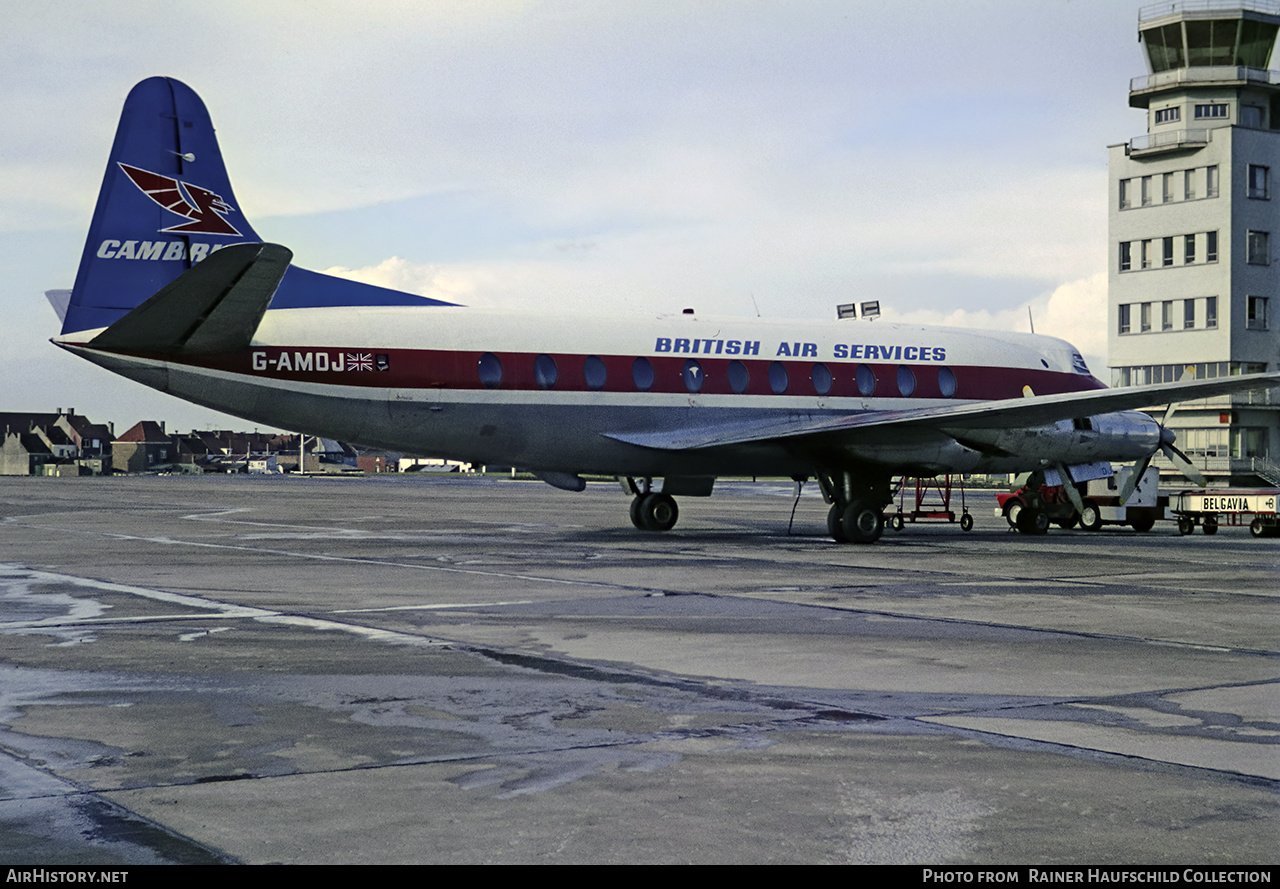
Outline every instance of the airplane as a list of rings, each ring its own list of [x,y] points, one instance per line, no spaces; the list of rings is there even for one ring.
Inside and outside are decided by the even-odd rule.
[[[708,496],[718,476],[816,477],[829,507],[828,532],[837,542],[872,543],[880,537],[896,476],[1046,471],[1077,483],[1111,472],[1110,461],[1146,462],[1159,450],[1193,474],[1169,430],[1135,408],[1275,386],[1280,372],[1111,390],[1094,377],[1071,344],[1049,336],[888,323],[794,321],[704,315],[696,312],[596,318],[483,310],[316,273],[293,265],[287,247],[262,241],[239,210],[207,110],[195,91],[173,78],[152,77],[134,86],[125,103],[57,345],[115,373],[189,401],[258,422],[357,443],[480,464],[520,466],[554,487],[581,492],[585,473],[617,477],[631,498],[630,519],[642,531],[667,531],[678,521],[677,496]],[[1025,529],[1037,534],[1041,525],[1027,509]]]

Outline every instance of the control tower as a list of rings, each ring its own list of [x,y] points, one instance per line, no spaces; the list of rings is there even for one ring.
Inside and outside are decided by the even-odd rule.
[[[1138,33],[1148,73],[1129,82],[1129,105],[1146,111],[1146,133],[1109,148],[1109,362],[1115,387],[1173,382],[1193,372],[1196,379],[1280,369],[1280,327],[1273,316],[1280,308],[1280,148],[1280,71],[1269,69],[1280,23],[1280,3],[1263,0],[1189,0],[1148,5],[1139,11]],[[1170,420],[1181,447],[1214,483],[1280,484],[1280,390],[1184,402]]]

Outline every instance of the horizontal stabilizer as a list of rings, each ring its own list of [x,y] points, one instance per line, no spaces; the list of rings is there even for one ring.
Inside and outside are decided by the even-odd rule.
[[[246,350],[293,256],[290,250],[277,244],[255,243],[232,245],[216,251],[122,317],[90,342],[92,347],[115,351],[160,354],[217,354]]]

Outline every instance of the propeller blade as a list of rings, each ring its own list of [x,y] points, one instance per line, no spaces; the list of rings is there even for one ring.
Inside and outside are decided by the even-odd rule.
[[[1182,474],[1199,487],[1204,488],[1207,483],[1206,478],[1194,465],[1187,456],[1171,443],[1166,442],[1161,444],[1161,450],[1170,461]]]
[[[1060,480],[1068,498],[1077,512],[1083,515],[1084,507],[1083,500],[1066,465],[1059,463],[1056,467]]]
[[[1122,506],[1131,498],[1147,469],[1153,456],[1149,454],[1137,462],[1122,487],[1119,496],[1119,500]]]

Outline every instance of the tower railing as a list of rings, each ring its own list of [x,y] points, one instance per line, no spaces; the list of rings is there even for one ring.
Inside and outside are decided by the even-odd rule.
[[[1280,14],[1280,4],[1267,0],[1173,0],[1164,2],[1154,3],[1139,8],[1138,17],[1140,23],[1152,19],[1184,12],[1220,12],[1240,10],[1275,15]]]
[[[1129,141],[1128,148],[1130,152],[1139,152],[1155,150],[1165,150],[1190,145],[1206,145],[1210,140],[1210,128],[1195,128],[1182,130],[1163,131],[1136,136]]]
[[[1138,92],[1150,88],[1175,86],[1183,84],[1217,82],[1244,82],[1274,85],[1280,83],[1280,71],[1269,69],[1229,66],[1197,66],[1193,67],[1182,67],[1132,78],[1130,82],[1130,92]]]

